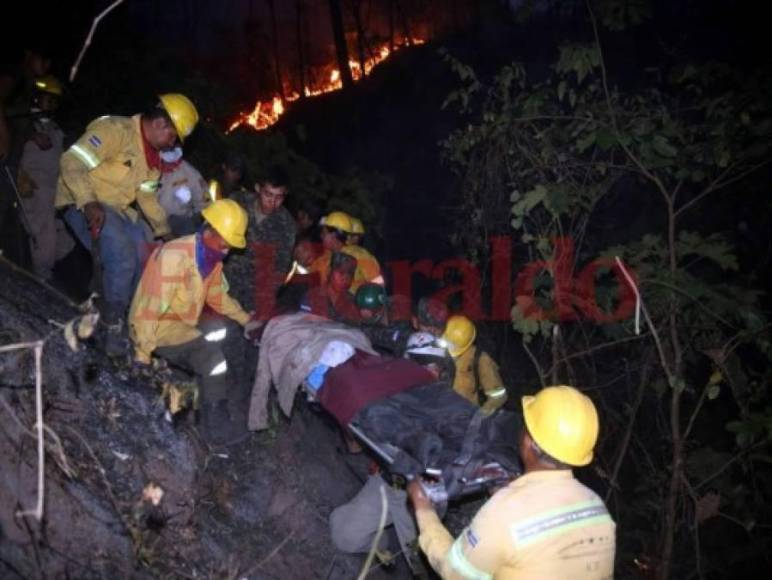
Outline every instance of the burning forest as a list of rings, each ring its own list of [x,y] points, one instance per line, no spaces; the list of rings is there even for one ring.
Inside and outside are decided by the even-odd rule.
[[[768,568],[772,541],[772,312],[771,288],[772,73],[761,6],[705,0],[95,0],[80,2],[6,1],[3,19],[19,34],[0,36],[0,475],[0,578],[196,578],[368,580],[517,577],[652,580],[761,577]]]
[[[264,130],[275,124],[285,112],[285,103],[296,101],[302,97],[309,98],[341,90],[344,86],[340,69],[331,65],[319,68],[316,74],[310,74],[312,78],[319,77],[325,79],[311,85],[307,84],[303,85],[302,94],[292,89],[291,85],[285,85],[283,94],[276,94],[269,100],[257,100],[253,109],[249,112],[241,113],[237,118],[228,128],[228,132],[245,125],[258,130]],[[371,73],[374,67],[387,59],[403,48],[424,44],[424,39],[414,37],[412,38],[402,38],[397,41],[367,50],[368,55],[363,62],[348,59],[348,67],[353,82],[358,82]]]

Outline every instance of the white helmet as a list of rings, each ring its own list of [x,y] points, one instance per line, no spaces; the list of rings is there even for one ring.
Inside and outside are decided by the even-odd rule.
[[[438,357],[447,357],[447,350],[438,345],[436,336],[428,332],[415,332],[408,338],[405,356],[407,357],[413,355],[426,355]]]

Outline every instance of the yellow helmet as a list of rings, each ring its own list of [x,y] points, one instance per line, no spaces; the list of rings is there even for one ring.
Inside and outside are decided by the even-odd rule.
[[[541,449],[552,457],[568,465],[581,466],[589,464],[593,457],[593,449],[598,437],[599,425],[597,411],[591,399],[573,387],[567,386],[553,386],[542,389],[534,396],[526,396],[522,398],[523,413],[526,426],[533,440]]]
[[[442,340],[446,342],[448,350],[452,357],[456,358],[460,356],[470,348],[476,339],[476,327],[470,319],[462,315],[453,315],[448,319],[444,334],[442,336]]]
[[[57,78],[51,75],[45,75],[47,76],[38,77],[35,82],[35,88],[39,91],[51,94],[61,97],[63,93],[63,86]]]
[[[229,245],[236,248],[244,248],[246,245],[245,233],[247,228],[248,218],[247,212],[235,201],[230,199],[222,199],[214,202],[202,210],[202,216],[211,227],[218,232]]]
[[[347,213],[340,211],[334,211],[325,216],[320,219],[320,225],[338,229],[346,233],[352,233],[352,227],[351,218]]]
[[[365,228],[364,230],[363,222],[358,218],[352,216],[350,217],[351,227],[351,232],[349,233],[356,234],[360,234],[360,235],[365,233]]]
[[[199,119],[199,115],[195,106],[186,96],[178,93],[160,94],[160,101],[163,107],[171,119],[174,126],[181,141],[190,135],[195,128]]]

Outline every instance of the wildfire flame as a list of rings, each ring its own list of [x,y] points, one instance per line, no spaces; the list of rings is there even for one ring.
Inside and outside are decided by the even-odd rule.
[[[248,125],[257,130],[264,130],[275,124],[285,111],[284,101],[291,102],[298,100],[301,95],[294,91],[287,95],[283,101],[280,95],[274,95],[272,99],[265,101],[258,100],[252,111],[239,114],[237,118],[228,128],[228,133],[243,125]],[[385,60],[395,52],[407,46],[419,45],[424,43],[424,39],[412,38],[395,45],[393,51],[386,44],[374,51],[373,55],[364,61],[364,73],[359,62],[352,59],[349,60],[349,66],[354,81],[357,82],[370,74],[375,66]],[[328,76],[327,81],[315,87],[304,86],[303,92],[306,97],[313,97],[339,90],[343,87],[340,72],[337,68],[333,68]]]

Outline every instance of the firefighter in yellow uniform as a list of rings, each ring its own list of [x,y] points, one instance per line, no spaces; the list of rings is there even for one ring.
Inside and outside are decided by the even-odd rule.
[[[365,232],[362,221],[358,218],[349,215],[350,226],[347,231],[348,235],[347,241],[341,251],[354,257],[357,261],[357,266],[351,288],[351,292],[355,294],[358,289],[364,284],[369,283],[377,284],[382,286],[385,284],[380,265],[376,258],[367,250],[358,244]]]
[[[329,265],[332,252],[336,251],[348,254],[357,259],[357,266],[350,291],[353,295],[361,285],[369,282],[384,285],[384,281],[378,261],[365,248],[350,243],[352,233],[358,229],[352,220],[357,220],[346,213],[341,211],[334,211],[321,218],[320,223],[322,227],[321,236],[323,248],[323,253],[314,260],[310,267],[310,272],[318,277],[318,284],[325,284],[329,271]]]
[[[324,285],[329,274],[329,267],[332,253],[342,251],[347,239],[351,227],[350,216],[344,212],[338,211],[334,211],[321,218],[319,223],[321,227],[322,254],[315,258],[309,268],[309,272],[317,278],[314,282],[318,285]]]
[[[156,237],[168,238],[169,229],[164,211],[157,201],[161,164],[160,151],[169,149],[192,132],[198,121],[198,113],[193,103],[182,94],[167,94],[159,96],[159,102],[144,113],[130,117],[106,116],[91,122],[84,133],[61,157],[55,206],[65,209],[64,218],[78,239],[93,255],[100,273],[96,273],[103,301],[102,314],[110,329],[107,342],[108,350],[118,353],[123,351],[122,323],[141,273],[142,265],[148,253],[151,237],[142,218],[147,221]]]
[[[227,364],[221,345],[227,333],[224,325],[203,334],[200,329],[201,315],[204,305],[244,326],[245,338],[260,325],[228,294],[228,286],[222,272],[222,261],[231,248],[244,248],[247,223],[247,212],[233,200],[217,200],[201,212],[206,224],[198,233],[173,240],[156,249],[149,259],[132,302],[129,317],[130,336],[134,344],[136,362],[149,365],[153,354],[194,371],[199,381],[204,433],[213,443],[231,442],[246,432],[246,416],[241,426],[234,421],[237,414],[227,391]]]
[[[523,397],[522,404],[525,426],[519,442],[519,451],[526,473],[494,494],[455,541],[444,527],[418,481],[410,482],[408,493],[414,506],[419,530],[419,543],[433,568],[446,580],[534,580],[539,579],[610,580],[613,576],[615,549],[615,525],[602,501],[596,494],[573,477],[571,467],[587,465],[591,462],[598,431],[598,419],[595,407],[590,399],[572,386],[547,387],[534,396]]]
[[[453,389],[463,397],[476,405],[480,405],[486,413],[491,413],[503,405],[507,400],[507,392],[500,375],[498,366],[491,356],[475,344],[476,336],[476,327],[470,319],[462,315],[453,315],[448,319],[444,334],[441,339],[453,358],[455,369]]]

